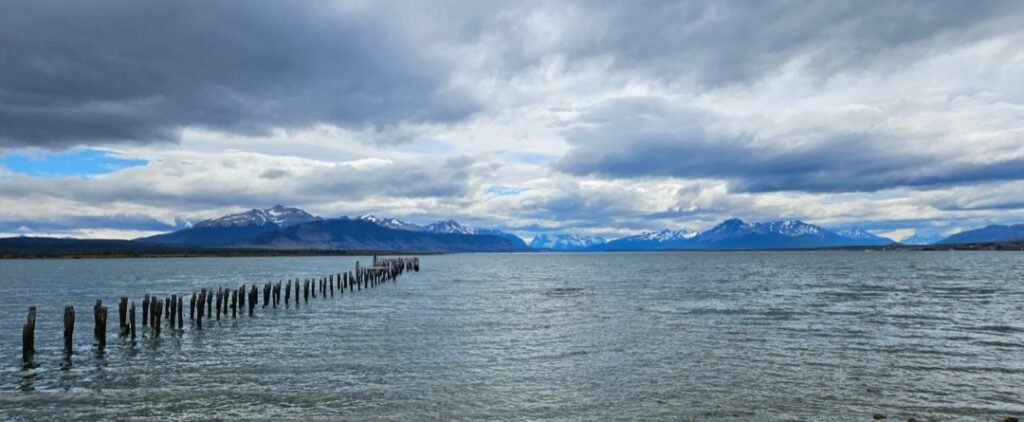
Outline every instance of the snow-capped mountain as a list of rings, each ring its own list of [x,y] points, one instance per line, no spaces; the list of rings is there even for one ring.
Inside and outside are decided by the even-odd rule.
[[[646,231],[636,235],[620,238],[609,242],[600,249],[613,250],[646,250],[675,249],[688,248],[692,243],[692,239],[699,234],[695,231],[687,229],[677,230],[669,230],[665,229],[660,231]]]
[[[899,241],[904,245],[930,245],[935,244],[943,240],[944,236],[937,234],[928,235],[926,234],[918,234],[916,233]]]
[[[430,233],[475,235],[482,236],[497,236],[507,238],[515,244],[526,248],[526,243],[521,239],[513,234],[494,229],[476,228],[463,225],[454,220],[439,221],[423,226],[393,218],[379,217],[369,214],[358,218],[358,220],[366,221],[384,227],[399,230],[413,231]]]
[[[534,237],[529,245],[533,249],[546,249],[558,251],[575,251],[591,249],[596,246],[606,244],[607,240],[601,237],[586,236],[571,234],[541,234]]]
[[[303,223],[315,220],[319,218],[308,213],[298,208],[286,207],[282,205],[276,205],[267,209],[253,209],[245,212],[233,214],[213,219],[204,220],[194,225],[193,228],[228,227],[266,226],[271,225],[279,227],[286,227],[291,225]]]
[[[725,221],[693,238],[696,247],[723,249],[746,249],[799,248],[841,246],[848,245],[850,240],[819,226],[805,223],[799,220],[782,220],[770,222],[762,222],[748,223],[736,218]]]
[[[320,220],[320,218],[312,215],[300,209],[277,205],[267,209],[257,209],[202,221],[186,229],[141,239],[139,241],[149,243],[191,245],[205,246],[229,244],[261,234],[304,223]]]
[[[454,220],[450,219],[446,221],[440,221],[423,226],[422,230],[426,232],[435,233],[459,234],[485,236],[497,236],[506,238],[512,241],[516,244],[526,247],[526,243],[520,238],[514,234],[502,231],[496,229],[478,228],[463,225]]]
[[[416,224],[393,218],[383,218],[377,217],[371,214],[367,214],[358,218],[361,220],[373,223],[380,226],[398,230],[419,231],[423,231],[423,227]]]
[[[686,239],[690,239],[696,236],[699,233],[690,229],[672,230],[665,229],[657,232],[653,231],[646,231],[638,235],[630,237],[639,240],[646,240],[660,242],[665,242],[676,241]]]
[[[424,231],[435,233],[473,234],[477,234],[477,229],[468,226],[464,226],[453,220],[448,220],[446,221],[439,221],[427,225],[423,227]]]
[[[886,245],[895,243],[892,239],[874,234],[860,227],[855,227],[849,229],[836,231],[836,233],[843,237],[856,241],[855,245]]]

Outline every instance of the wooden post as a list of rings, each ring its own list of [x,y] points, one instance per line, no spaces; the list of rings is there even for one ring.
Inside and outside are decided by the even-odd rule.
[[[159,337],[161,329],[161,320],[163,313],[164,302],[159,300],[154,301],[155,309],[151,312],[154,317],[152,324],[154,331],[154,336]]]
[[[219,287],[218,290],[216,294],[216,320],[220,320],[222,306],[222,302],[223,290]]]
[[[64,350],[69,353],[72,351],[73,345],[73,340],[75,321],[75,312],[73,306],[66,306],[64,314]]]
[[[213,296],[212,291],[210,291],[207,296],[207,304],[206,302],[207,310],[207,315],[209,316],[213,316],[212,306],[213,304]]]
[[[123,295],[120,299],[118,306],[119,318],[119,335],[123,336],[127,334],[127,317],[128,297]]]
[[[183,316],[183,298],[179,296],[177,306],[177,312],[176,312],[178,319],[178,329],[182,331],[184,327]]]
[[[96,325],[95,332],[99,347],[100,350],[104,349],[106,344],[106,335],[107,313],[107,308],[103,306],[101,301],[97,300],[95,311],[95,317]]]
[[[148,324],[149,318],[150,302],[151,302],[149,294],[145,294],[142,303],[142,324],[145,328]]]
[[[153,327],[156,319],[157,303],[160,300],[154,296],[150,298],[148,316],[149,314],[149,320],[148,322],[149,326]]]
[[[197,302],[198,303],[197,314],[197,329],[202,329],[202,322],[204,315],[204,311],[205,307],[204,305],[206,297],[207,291],[205,288],[200,291]]]
[[[193,291],[191,296],[190,303],[190,320],[195,320],[195,311],[196,299],[196,295],[195,291]]]
[[[270,300],[270,283],[265,283],[263,289],[263,308],[267,307]]]
[[[256,285],[252,285],[249,294],[249,315],[251,318],[254,314],[254,310],[258,300],[258,289]]]
[[[30,307],[27,315],[26,322],[23,327],[23,362],[30,363],[35,351],[34,347],[36,315],[36,306]]]
[[[176,316],[177,309],[177,295],[172,295],[169,299],[168,322],[169,326],[173,331],[176,327],[177,314]]]
[[[136,314],[135,305],[133,301],[129,310],[130,335],[132,340],[136,340]]]
[[[285,301],[286,309],[290,307],[290,301],[291,289],[292,281],[289,279],[286,285],[284,294],[285,296]]]

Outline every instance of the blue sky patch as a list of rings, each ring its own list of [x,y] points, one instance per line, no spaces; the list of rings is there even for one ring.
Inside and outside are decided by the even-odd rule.
[[[487,193],[492,194],[499,196],[512,196],[520,193],[524,190],[522,189],[505,186],[495,185],[488,188]]]
[[[126,168],[145,165],[148,161],[136,159],[125,159],[114,156],[111,152],[93,149],[83,149],[63,152],[12,151],[0,157],[0,164],[12,172],[38,177],[90,176],[114,172]]]

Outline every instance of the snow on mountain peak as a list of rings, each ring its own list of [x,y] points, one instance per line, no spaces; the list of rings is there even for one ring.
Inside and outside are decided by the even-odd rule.
[[[578,250],[585,249],[592,246],[601,245],[608,242],[604,237],[587,236],[572,234],[539,234],[532,239],[530,243],[530,247],[538,249],[565,250]]]
[[[367,214],[359,217],[360,220],[388,228],[400,230],[415,231],[421,231],[423,228],[418,225],[394,218],[388,217],[384,218],[378,217],[372,214]]]
[[[637,235],[629,237],[638,240],[646,240],[660,242],[665,242],[683,239],[690,239],[694,237],[698,234],[697,232],[689,229],[675,230],[664,229],[660,231],[645,231]]]
[[[241,227],[275,225],[279,227],[284,227],[307,222],[319,219],[319,217],[314,216],[300,209],[288,207],[281,205],[277,205],[266,209],[253,209],[245,212],[233,214],[214,219],[205,220],[194,225],[195,228],[212,227]]]
[[[837,234],[844,237],[852,239],[873,239],[881,237],[859,227],[854,227],[849,229],[836,231]]]

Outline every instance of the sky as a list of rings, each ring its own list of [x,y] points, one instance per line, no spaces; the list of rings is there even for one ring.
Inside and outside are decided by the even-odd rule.
[[[543,231],[617,237],[645,230],[707,228],[731,216],[753,221],[800,219],[830,228],[859,227],[898,239],[913,234],[949,234],[994,223],[1024,223],[1024,24],[1024,1],[576,1],[540,2],[396,1],[290,2],[247,0],[161,2],[8,0],[0,3],[0,237],[21,235],[132,238],[182,228],[201,219],[283,203],[326,217],[372,213],[422,223],[451,218],[470,225],[506,229],[527,239]]]

